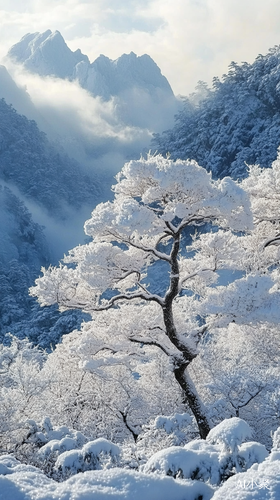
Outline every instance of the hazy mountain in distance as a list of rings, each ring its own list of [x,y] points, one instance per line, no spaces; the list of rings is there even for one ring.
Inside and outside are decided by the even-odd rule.
[[[148,128],[154,131],[159,131],[164,129],[172,123],[174,115],[180,107],[181,102],[175,97],[168,81],[162,74],[160,69],[150,56],[146,54],[138,56],[133,52],[121,55],[118,59],[112,60],[102,54],[90,64],[89,58],[78,49],[74,53],[69,49],[60,32],[47,30],[43,33],[27,34],[9,50],[7,57],[15,63],[23,65],[25,69],[41,76],[51,76],[77,82],[94,96],[106,101],[114,98],[120,121],[138,127]]]
[[[51,137],[53,133],[52,128],[33,103],[27,91],[23,88],[18,86],[10,74],[5,66],[0,65],[0,99],[4,98],[8,105],[12,105],[15,110],[20,114],[26,116],[30,120],[35,120],[37,124],[40,129],[45,131]]]
[[[14,61],[22,64],[30,71],[43,76],[52,75],[60,78],[77,79],[83,88],[87,89],[94,95],[108,99],[112,96],[118,95],[128,89],[136,87],[152,93],[157,89],[160,89],[169,95],[173,95],[171,87],[152,58],[146,54],[139,57],[134,53],[124,54],[114,61],[105,56],[101,55],[91,64],[87,56],[82,54],[80,50],[72,52],[68,47],[59,31],[52,32],[48,30],[42,33],[27,34],[9,50],[8,57]]]
[[[155,95],[160,90],[168,96],[172,96],[173,92],[167,80],[162,74],[159,68],[150,56],[146,54],[138,57],[133,51],[129,54],[124,54],[116,60],[112,60],[102,54],[90,65],[86,61],[82,61],[75,66],[73,77],[79,80],[82,87],[86,88],[94,95],[98,95],[107,100],[112,96],[121,95],[126,91],[135,88],[143,90],[151,95]]]
[[[26,69],[42,76],[52,75],[61,78],[71,78],[76,64],[85,60],[89,63],[88,57],[82,54],[80,50],[73,52],[68,48],[61,34],[57,31],[52,33],[50,29],[43,33],[27,34],[16,44],[9,50],[8,55],[11,59],[19,63],[23,63]]]

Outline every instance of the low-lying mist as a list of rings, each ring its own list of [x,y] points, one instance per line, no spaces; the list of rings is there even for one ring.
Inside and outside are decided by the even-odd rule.
[[[165,103],[160,93],[155,101],[145,92],[138,90],[127,92],[121,98],[115,97],[106,102],[98,97],[94,97],[87,91],[81,88],[78,83],[51,77],[42,77],[30,73],[6,60],[8,70],[12,78],[4,70],[0,75],[0,97],[4,97],[20,113],[37,122],[38,126],[58,148],[77,160],[86,174],[101,181],[102,188],[98,202],[106,201],[112,196],[111,185],[115,182],[114,177],[126,161],[135,158],[148,151],[153,133],[171,127],[179,105],[174,100]],[[30,211],[34,220],[45,227],[45,233],[49,243],[53,261],[57,260],[73,246],[84,242],[83,223],[89,216],[94,207],[84,206],[78,213],[69,206],[66,211],[69,215],[62,221],[51,217],[37,204],[25,199],[20,192],[17,192]]]

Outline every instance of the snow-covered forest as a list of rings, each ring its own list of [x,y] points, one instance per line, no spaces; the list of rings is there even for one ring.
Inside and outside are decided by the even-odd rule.
[[[265,56],[259,56],[252,65],[232,63],[221,81],[215,78],[211,90],[200,81],[196,93],[186,98],[172,129],[162,133],[157,121],[181,106],[152,58],[130,55],[114,61],[104,57],[92,63],[80,51],[70,52],[59,32],[28,35],[11,49],[8,56],[39,78],[68,79],[66,85],[80,86],[101,104],[115,106],[119,130],[111,152],[118,151],[118,141],[123,141],[118,158],[124,160],[114,180],[115,166],[104,172],[94,168],[84,137],[83,150],[62,148],[63,139],[41,132],[35,121],[18,113],[10,103],[0,100],[0,335],[0,499],[90,499],[163,500],[280,499],[280,267],[280,180],[278,83],[280,50],[277,46]],[[75,216],[85,214],[90,204],[92,211],[84,223],[84,237],[58,261],[53,247],[65,248],[62,229],[66,223],[75,231]],[[163,101],[164,113],[144,124],[125,112],[136,96],[155,112]],[[110,133],[96,153],[95,160],[104,161],[104,150],[112,145]],[[44,226],[44,221],[58,228],[54,237]],[[62,53],[67,65],[59,75],[59,59]],[[148,131],[144,142],[137,139],[144,129]],[[126,134],[133,136],[133,153]],[[113,185],[108,199],[108,181]],[[127,141],[127,155],[122,155]]]

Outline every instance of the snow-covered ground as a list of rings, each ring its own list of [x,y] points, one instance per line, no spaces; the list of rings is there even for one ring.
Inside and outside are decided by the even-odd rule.
[[[186,500],[196,500],[200,494],[206,500],[212,497],[214,490],[209,486],[199,481],[183,480],[175,480],[169,477],[145,474],[129,470],[117,469],[98,471],[88,471],[75,476],[62,483],[58,483],[48,478],[40,471],[34,467],[23,465],[8,456],[2,456],[0,460],[0,500],[8,500],[54,500],[87,500],[91,499],[110,500]]]

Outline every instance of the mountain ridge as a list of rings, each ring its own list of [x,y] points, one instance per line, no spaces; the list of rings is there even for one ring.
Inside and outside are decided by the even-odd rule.
[[[70,80],[77,80],[82,87],[89,91],[95,96],[99,96],[106,100],[121,93],[125,90],[131,89],[136,87],[152,94],[159,90],[170,96],[174,96],[172,89],[166,78],[162,74],[160,69],[150,56],[146,54],[138,57],[133,51],[129,54],[124,54],[115,60],[112,60],[105,55],[101,55],[91,63],[88,57],[78,49],[74,52],[70,50],[60,32],[48,30],[42,34],[38,32],[26,35],[8,51],[7,57],[13,61],[22,64],[28,70],[41,76],[54,76],[60,78],[66,78]]]

